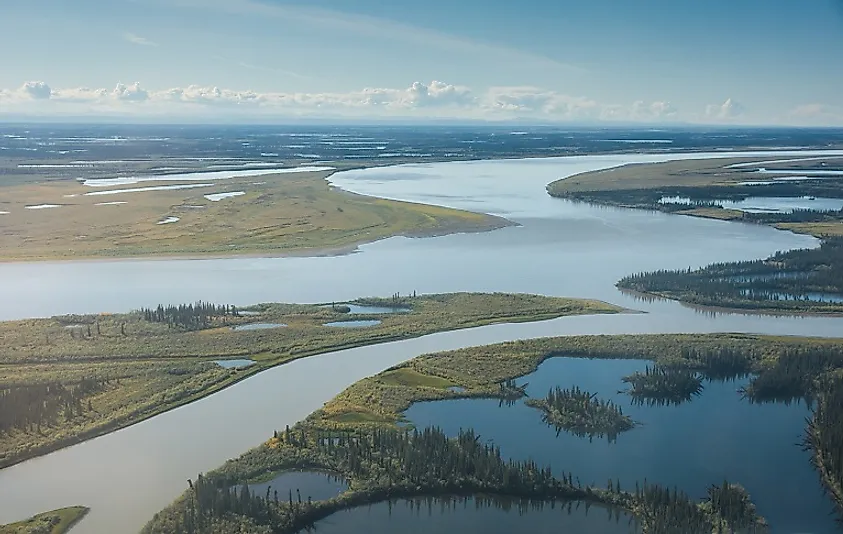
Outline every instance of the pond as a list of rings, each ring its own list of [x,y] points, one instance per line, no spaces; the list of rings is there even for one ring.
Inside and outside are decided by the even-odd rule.
[[[291,471],[281,473],[266,482],[248,484],[250,490],[253,495],[265,496],[268,487],[270,491],[270,497],[274,499],[274,492],[278,492],[279,500],[288,501],[291,493],[293,499],[297,500],[299,493],[304,502],[309,498],[314,501],[325,500],[335,497],[349,488],[346,480],[332,473],[313,471]]]
[[[287,327],[287,325],[283,323],[251,323],[247,324],[239,325],[231,327],[233,331],[245,331],[264,330],[280,328]]]
[[[411,308],[401,307],[375,306],[346,303],[341,303],[336,306],[344,306],[349,308],[349,314],[360,314],[364,315],[371,314],[382,314],[405,313],[412,312]],[[326,308],[332,308],[332,305],[327,305]]]
[[[239,369],[248,367],[253,365],[257,362],[249,359],[229,359],[227,360],[216,360],[213,362],[222,367],[228,369]]]
[[[375,326],[379,325],[383,321],[377,320],[351,320],[347,321],[338,321],[334,322],[324,323],[323,326],[331,327],[350,328],[363,328]]]
[[[805,403],[781,404],[752,404],[743,400],[737,391],[745,382],[706,382],[702,395],[678,406],[635,406],[624,392],[622,377],[646,368],[646,361],[554,358],[543,363],[537,371],[516,381],[529,384],[528,395],[542,398],[553,386],[576,386],[621,405],[625,413],[641,425],[618,436],[617,440],[580,438],[564,432],[558,434],[543,422],[539,411],[526,406],[522,400],[510,405],[494,400],[459,400],[419,403],[407,410],[406,417],[418,427],[435,425],[454,436],[460,428],[473,427],[482,438],[500,446],[504,456],[522,460],[531,458],[541,465],[552,465],[555,474],[570,472],[585,484],[606,485],[609,479],[619,479],[623,489],[646,480],[670,487],[678,487],[693,497],[703,497],[708,486],[726,480],[742,484],[749,491],[761,514],[772,524],[774,533],[811,532],[835,532],[831,502],[822,494],[818,476],[810,464],[810,456],[798,444],[803,434],[809,410]]]
[[[590,505],[580,502],[552,502],[517,500],[482,497],[439,497],[386,502],[340,511],[314,524],[314,531],[323,534],[425,534],[433,533],[494,534],[530,533],[535,534],[565,533],[602,534],[631,534],[639,531],[636,522],[625,513],[595,505]]]

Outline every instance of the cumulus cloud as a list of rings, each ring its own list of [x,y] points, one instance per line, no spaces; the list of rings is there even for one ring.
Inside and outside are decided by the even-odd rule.
[[[156,47],[159,45],[157,43],[150,40],[141,36],[128,32],[123,34],[123,39],[128,42],[136,45],[145,46]]]
[[[51,97],[52,91],[49,85],[42,81],[30,81],[23,84],[19,90],[30,98],[39,100],[48,99]]]
[[[719,105],[707,105],[705,113],[707,117],[722,120],[729,120],[737,118],[744,114],[745,110],[744,106],[739,103],[734,101],[730,97],[726,101]]]
[[[499,120],[578,121],[634,121],[648,123],[671,122],[685,117],[668,100],[638,101],[628,104],[606,103],[545,88],[528,86],[500,86],[478,91],[467,87],[434,80],[430,82],[417,81],[402,88],[373,87],[347,92],[261,92],[213,86],[192,85],[162,89],[149,89],[137,82],[130,84],[119,83],[111,88],[74,87],[52,88],[44,82],[29,82],[16,89],[0,89],[0,113],[26,114],[45,117],[96,115],[137,116],[152,120],[157,117],[185,119],[273,120],[298,117],[362,119],[397,118],[425,118]],[[726,122],[742,115],[742,106],[730,99],[719,105],[707,106],[706,120],[710,122]],[[829,115],[829,111],[814,105],[807,105],[793,111],[793,116]]]

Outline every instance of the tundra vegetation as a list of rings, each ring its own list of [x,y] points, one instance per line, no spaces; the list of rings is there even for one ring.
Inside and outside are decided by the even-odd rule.
[[[348,306],[276,304],[268,303],[241,309],[234,306],[203,303],[152,308],[124,314],[62,316],[0,323],[0,403],[0,468],[114,430],[200,398],[268,368],[314,354],[430,334],[436,332],[499,323],[550,319],[566,315],[621,312],[619,308],[601,302],[527,295],[458,293],[454,294],[362,299],[354,303],[411,310],[405,313],[348,314]],[[321,324],[340,319],[374,318],[381,324],[364,329],[327,328]],[[256,363],[246,368],[224,369],[216,361],[248,358]],[[233,330],[256,321],[287,326],[263,330]]]
[[[325,179],[332,171],[282,174],[221,180],[208,187],[101,194],[105,191],[181,184],[178,180],[149,182],[125,186],[91,188],[73,180],[3,186],[4,231],[0,235],[0,261],[159,256],[183,256],[257,254],[307,254],[336,252],[352,249],[359,244],[397,235],[422,236],[495,229],[511,224],[502,218],[458,210],[351,194],[332,187]],[[244,191],[243,195],[214,202],[204,198],[207,193]],[[59,205],[56,209],[28,210],[25,206],[48,203]],[[179,220],[168,224],[156,224],[170,216]],[[123,204],[97,205],[104,202],[124,202]]]
[[[0,534],[63,534],[67,532],[82,519],[88,513],[89,509],[85,507],[77,506],[64,508],[43,513],[22,521],[5,525],[0,525]]]
[[[812,176],[809,169],[843,169],[843,158],[830,157],[826,160],[814,160],[797,163],[784,161],[780,164],[773,158],[757,166],[751,164],[759,159],[718,159],[684,160],[650,164],[636,164],[584,173],[552,182],[547,188],[550,195],[573,200],[613,206],[654,210],[685,215],[770,225],[780,229],[809,234],[821,238],[843,236],[843,211],[796,210],[790,213],[752,213],[720,207],[715,201],[726,200],[739,201],[751,197],[786,197],[843,198],[843,175]],[[763,167],[784,171],[778,175],[758,174],[757,169]],[[688,199],[686,203],[665,203],[662,199],[672,197]]]
[[[338,510],[385,500],[423,496],[480,494],[541,500],[584,501],[613,507],[634,514],[646,533],[763,532],[767,528],[742,486],[726,481],[699,490],[707,496],[701,503],[682,492],[643,481],[610,481],[605,488],[584,486],[573,471],[510,460],[467,428],[450,437],[437,428],[413,428],[402,414],[414,402],[464,398],[499,398],[506,389],[501,386],[533,371],[548,358],[558,357],[648,360],[661,367],[691,370],[710,379],[751,376],[744,395],[753,402],[774,402],[805,398],[815,399],[817,408],[806,433],[806,445],[812,449],[815,463],[836,504],[840,506],[843,448],[839,403],[843,395],[828,388],[843,378],[843,345],[839,340],[731,334],[655,335],[589,336],[537,339],[424,355],[354,384],[301,423],[275,432],[265,443],[192,482],[186,492],[145,527],[144,533],[185,532],[225,532],[242,528],[261,533],[294,533]],[[248,482],[293,469],[320,469],[335,473],[350,481],[348,490],[329,500],[314,501],[299,493],[251,495],[242,486]],[[570,396],[595,401],[588,393],[573,391]],[[569,414],[567,402],[561,402],[560,413]]]

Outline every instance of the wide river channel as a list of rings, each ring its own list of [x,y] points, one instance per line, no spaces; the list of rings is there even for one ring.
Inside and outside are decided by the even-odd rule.
[[[625,274],[645,270],[695,267],[713,262],[761,258],[779,250],[818,246],[815,239],[756,225],[732,223],[651,212],[600,207],[551,198],[545,192],[546,183],[571,174],[632,163],[743,154],[623,155],[411,165],[344,172],[331,176],[331,183],[353,192],[447,206],[505,216],[519,225],[491,232],[418,239],[397,237],[362,246],[358,252],[344,256],[318,257],[53,262],[0,264],[0,320],[83,312],[124,311],[141,307],[199,300],[245,304],[270,301],[326,302],[399,292],[504,291],[595,298],[648,313],[565,318],[537,323],[489,326],[315,356],[266,371],[207,398],[99,438],[0,471],[0,525],[46,510],[79,504],[93,509],[73,534],[133,532],[186,488],[188,479],[213,468],[266,439],[273,430],[298,421],[352,383],[402,361],[427,352],[511,340],[555,335],[734,331],[779,334],[834,336],[843,335],[843,319],[701,313],[673,302],[636,300],[619,292],[613,284]],[[771,153],[744,153],[748,156],[769,157]]]

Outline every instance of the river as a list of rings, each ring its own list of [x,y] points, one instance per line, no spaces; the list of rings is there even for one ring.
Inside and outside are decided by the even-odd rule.
[[[641,302],[619,292],[613,284],[624,275],[643,270],[700,266],[711,262],[761,258],[778,250],[816,246],[815,239],[761,226],[698,219],[661,213],[598,207],[551,198],[543,190],[548,182],[576,173],[624,164],[692,157],[675,155],[591,156],[553,159],[429,164],[351,171],[331,176],[332,183],[354,192],[449,206],[502,215],[520,224],[499,231],[421,239],[397,237],[362,246],[358,253],[334,257],[54,262],[0,265],[0,300],[11,304],[0,310],[0,320],[75,312],[123,311],[143,306],[200,300],[246,304],[265,301],[326,302],[399,292],[507,291],[596,298],[649,313],[565,318],[540,323],[492,326],[325,354],[266,371],[214,395],[123,430],[0,471],[0,524],[60,506],[84,504],[93,510],[73,533],[133,532],[186,488],[186,481],[266,439],[273,430],[295,423],[354,381],[425,352],[538,336],[601,333],[691,332],[735,331],[803,335],[840,335],[843,320],[831,318],[787,318],[729,314],[704,314],[670,301]]]

